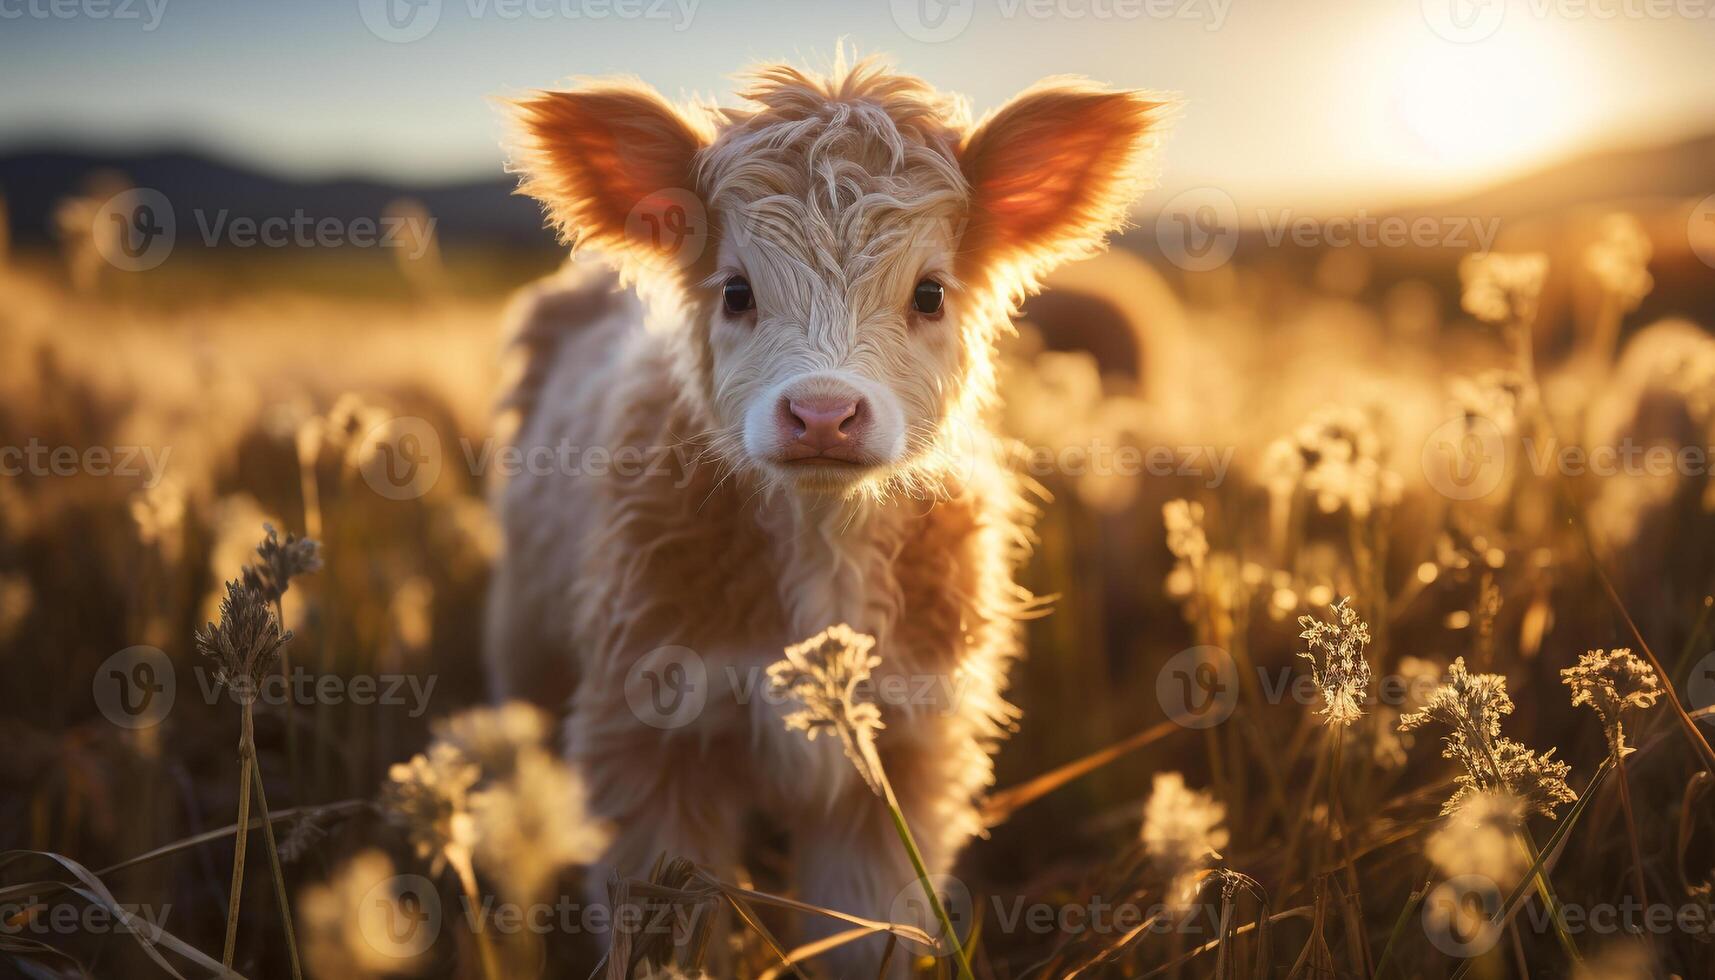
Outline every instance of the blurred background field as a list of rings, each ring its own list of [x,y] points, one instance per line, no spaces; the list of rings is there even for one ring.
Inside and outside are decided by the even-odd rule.
[[[292,667],[316,678],[408,677],[420,691],[377,705],[325,698],[256,707],[255,740],[307,975],[482,977],[485,946],[451,918],[424,949],[378,947],[373,887],[420,874],[451,908],[464,884],[416,850],[379,804],[392,767],[465,729],[494,725],[541,766],[538,723],[464,712],[486,702],[479,657],[484,591],[499,541],[475,458],[505,429],[495,405],[514,364],[501,330],[512,294],[564,261],[533,204],[512,195],[482,97],[582,72],[637,72],[666,90],[707,88],[755,51],[788,58],[845,30],[986,108],[1042,76],[1065,71],[1187,95],[1155,190],[1107,255],[1062,269],[1023,309],[1003,355],[1001,428],[1039,484],[1039,542],[1021,579],[1054,608],[1033,622],[1011,692],[1023,720],[999,755],[995,824],[958,865],[979,976],[1375,976],[1710,976],[1715,807],[1706,742],[1715,732],[1715,482],[1715,105],[1706,66],[1712,21],[1512,16],[1491,42],[1455,43],[1426,32],[1430,4],[1176,5],[1194,18],[1098,25],[1070,16],[1008,18],[988,6],[952,41],[924,41],[893,5],[713,5],[688,26],[484,17],[453,4],[422,42],[385,44],[348,4],[217,5],[178,0],[156,35],[109,23],[6,20],[1,43],[0,160],[0,450],[74,453],[72,473],[42,463],[0,478],[0,976],[167,976],[132,937],[107,927],[33,928],[66,901],[41,885],[96,871],[115,901],[150,907],[188,948],[217,959],[227,928],[240,717],[192,641],[271,525],[321,542],[321,565],[280,598]],[[1377,681],[1445,681],[1456,657],[1507,682],[1506,735],[1564,762],[1581,803],[1519,821],[1542,841],[1571,826],[1547,863],[1558,901],[1585,911],[1641,901],[1704,917],[1637,936],[1586,926],[1572,935],[1581,967],[1541,917],[1542,896],[1468,963],[1446,944],[1473,926],[1428,918],[1444,881],[1474,872],[1509,888],[1520,873],[1440,815],[1461,771],[1432,731],[1398,731],[1424,692],[1370,702],[1340,742],[1327,736],[1298,621],[1346,598],[1371,630],[1366,656]],[[1007,909],[1159,904],[1173,892],[1143,841],[1174,823],[1218,852],[1187,928],[1132,936],[1111,928],[1020,926]],[[1561,682],[1586,651],[1643,645],[1691,718],[1663,702],[1627,714],[1625,780],[1610,779],[1604,725]],[[246,977],[292,975],[260,839],[251,841],[234,965]],[[115,658],[138,646],[159,649],[178,679],[166,719],[134,730],[114,721]],[[590,976],[603,946],[584,929],[499,941],[504,976]],[[402,500],[365,478],[399,419],[418,420],[439,444],[437,477]],[[349,234],[366,221],[404,229],[391,245],[234,246],[229,221],[305,217]],[[472,888],[493,899],[523,867],[581,902],[576,864],[526,849],[478,860]],[[169,204],[175,233],[162,261],[142,270],[121,237],[146,192]],[[1564,449],[1674,451],[1669,467],[1557,465]],[[781,829],[761,822],[752,845],[757,889],[783,888]],[[778,962],[757,929],[734,929],[731,973],[761,978]],[[135,449],[162,465],[100,476],[88,452]],[[1431,240],[1398,244],[1342,237],[1424,222]],[[790,946],[801,916],[770,906],[759,917]],[[1219,725],[1181,724],[1194,704],[1231,712]],[[186,976],[210,974],[193,955],[163,953]]]
[[[270,523],[321,540],[325,567],[293,584],[284,604],[296,664],[334,675],[401,673],[436,680],[426,705],[258,707],[257,739],[274,809],[374,798],[390,767],[423,748],[433,721],[485,700],[478,661],[483,589],[498,538],[464,448],[489,438],[504,362],[500,326],[509,293],[559,262],[552,242],[436,241],[413,261],[396,249],[178,249],[159,269],[133,274],[106,263],[73,221],[98,204],[77,190],[123,193],[123,170],[102,160],[38,213],[63,221],[59,239],[16,227],[3,272],[0,428],[11,445],[153,447],[167,455],[161,477],[22,474],[0,480],[0,659],[5,665],[0,817],[4,846],[67,854],[92,870],[229,823],[236,782],[232,704],[194,696],[192,636]],[[1233,236],[1234,259],[1206,272],[1179,269],[1162,219],[1146,213],[1110,255],[1064,270],[1027,306],[1006,352],[1004,431],[1056,461],[1031,471],[1042,483],[1041,543],[1023,578],[1035,592],[1058,595],[1053,614],[1030,624],[1030,654],[1013,687],[1024,721],[999,758],[1003,790],[1160,724],[1172,658],[1203,642],[1240,650],[1269,678],[1301,673],[1297,619],[1348,595],[1373,628],[1377,675],[1439,674],[1455,656],[1505,676],[1519,707],[1507,730],[1533,747],[1558,747],[1579,788],[1605,754],[1599,725],[1569,705],[1556,673],[1587,649],[1634,645],[1595,577],[1577,524],[1586,523],[1626,605],[1684,693],[1707,648],[1715,489],[1703,472],[1562,478],[1529,473],[1507,385],[1482,374],[1518,366],[1512,335],[1461,308],[1460,249],[1274,246],[1254,227]],[[1274,925],[1272,960],[1284,971],[1316,930],[1327,934],[1339,975],[1361,972],[1349,928],[1367,934],[1372,958],[1387,943],[1397,914],[1436,872],[1420,850],[1453,775],[1432,739],[1393,732],[1402,705],[1372,706],[1356,730],[1344,809],[1361,884],[1360,921],[1333,924],[1355,898],[1326,856],[1281,851],[1328,829],[1312,790],[1320,770],[1316,707],[1287,699],[1241,708],[1217,730],[1175,729],[1014,812],[966,854],[958,873],[976,895],[1063,903],[1128,892],[1139,817],[1154,772],[1179,771],[1222,803],[1230,836],[1222,864],[1259,882],[1274,912],[1314,909]],[[1692,193],[1609,195],[1623,179],[1585,160],[1527,182],[1564,191],[1502,221],[1498,252],[1546,252],[1549,269],[1529,339],[1553,431],[1583,445],[1709,446],[1715,362],[1713,269],[1697,257]],[[1631,771],[1647,885],[1661,900],[1707,903],[1715,832],[1693,750],[1660,708],[1638,725]],[[170,930],[206,952],[219,948],[230,845],[225,839],[112,875],[106,882],[122,900],[171,902]],[[163,649],[179,669],[181,694],[163,725],[127,732],[96,709],[100,664],[137,643]],[[365,808],[292,825],[286,871],[302,897],[375,845],[406,865],[410,851]],[[359,457],[370,429],[400,415],[430,422],[447,463],[420,499],[389,500],[364,482]],[[1466,502],[1437,491],[1425,449],[1448,422],[1481,415],[1503,427],[1510,461],[1500,490]],[[1597,799],[1554,872],[1565,901],[1608,902],[1632,879],[1613,794]],[[989,976],[1018,976],[1093,939],[1003,930],[990,917],[978,953]],[[265,872],[252,868],[238,968],[252,975],[285,976]],[[100,976],[144,968],[138,952],[113,937],[55,937]],[[1142,476],[1087,467],[1085,453],[1120,446],[1168,448],[1176,471]],[[1136,976],[1213,937],[1138,940],[1110,969]],[[1700,976],[1708,934],[1655,936],[1656,968]],[[444,975],[471,968],[468,941],[446,938],[411,967]],[[1163,504],[1195,501],[1203,545],[1169,544]],[[587,939],[555,935],[538,952],[550,973],[592,959]],[[1394,954],[1437,976],[1455,968],[1413,931]],[[1659,151],[1690,171],[1711,172],[1707,140]],[[1533,962],[1559,956],[1540,930],[1518,941]],[[1516,970],[1510,952],[1479,961],[1488,976]],[[285,759],[288,723],[301,735],[301,759]],[[1619,937],[1586,936],[1589,956]]]

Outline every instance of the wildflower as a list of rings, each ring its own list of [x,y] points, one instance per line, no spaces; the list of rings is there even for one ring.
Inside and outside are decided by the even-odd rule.
[[[406,832],[420,858],[432,860],[432,869],[438,874],[442,867],[450,863],[462,879],[472,878],[471,853],[476,829],[469,809],[469,792],[481,776],[478,766],[452,745],[439,741],[406,763],[394,764],[389,771],[389,780],[383,787],[381,804],[390,821]]]
[[[420,959],[433,932],[427,928],[399,930],[399,923],[412,921],[412,913],[402,911],[391,889],[404,880],[398,877],[394,864],[382,851],[372,849],[361,852],[343,864],[330,881],[305,888],[298,903],[299,927],[309,974],[318,977],[366,978],[420,972]],[[433,899],[419,894],[417,900]]]
[[[875,638],[855,631],[843,622],[784,650],[785,658],[767,668],[772,692],[794,696],[802,707],[784,718],[787,730],[802,730],[812,742],[821,733],[837,734],[849,758],[872,789],[881,794],[880,764],[874,748],[874,732],[884,727],[878,707],[856,690],[869,679],[872,670],[882,662],[871,654]]]
[[[1500,252],[1467,255],[1461,262],[1459,271],[1463,287],[1461,302],[1463,309],[1483,322],[1500,326],[1530,324],[1535,318],[1548,267],[1547,255],[1539,253],[1505,254]]]
[[[1504,436],[1518,432],[1520,408],[1525,398],[1525,383],[1517,372],[1508,370],[1490,370],[1471,376],[1460,376],[1449,380],[1449,392],[1456,409],[1469,426],[1480,420],[1488,421]]]
[[[140,541],[145,545],[162,547],[164,552],[172,547],[182,533],[187,501],[184,489],[176,479],[164,478],[156,484],[134,492],[129,499],[129,509]]]
[[[1370,641],[1369,628],[1349,604],[1349,597],[1333,603],[1334,622],[1324,622],[1312,616],[1300,616],[1299,623],[1304,628],[1299,637],[1308,643],[1310,650],[1298,653],[1300,657],[1312,661],[1314,682],[1323,696],[1325,724],[1349,726],[1363,714],[1359,704],[1366,694],[1370,681],[1370,667],[1364,656],[1364,648]]]
[[[451,744],[463,755],[477,764],[487,774],[504,776],[513,771],[520,753],[542,746],[550,732],[550,719],[543,711],[523,701],[511,701],[495,707],[477,707],[436,721],[431,728],[437,740]]]
[[[1649,236],[1637,218],[1629,214],[1607,215],[1601,222],[1600,236],[1584,253],[1585,268],[1594,275],[1604,290],[1618,301],[1622,310],[1628,312],[1636,309],[1653,287],[1653,279],[1647,267],[1654,250]]]
[[[377,427],[386,424],[392,414],[381,406],[369,403],[355,393],[347,392],[340,395],[325,416],[313,417],[300,426],[297,436],[297,447],[301,466],[313,469],[324,446],[342,454],[343,464],[354,471],[365,463],[367,453],[373,452],[373,442],[365,437]]]
[[[1435,691],[1421,710],[1401,716],[1399,729],[1410,732],[1432,721],[1448,728],[1443,756],[1458,761],[1466,771],[1457,777],[1458,789],[1442,808],[1443,814],[1454,813],[1471,795],[1486,790],[1506,789],[1528,809],[1553,819],[1559,806],[1578,799],[1564,780],[1571,766],[1552,758],[1554,749],[1541,754],[1501,735],[1501,719],[1514,709],[1503,677],[1496,674],[1469,674],[1462,656],[1449,667],[1447,682]]]
[[[1167,534],[1167,545],[1171,553],[1181,562],[1187,564],[1193,569],[1200,568],[1209,553],[1209,546],[1203,525],[1204,509],[1203,504],[1182,499],[1175,499],[1163,504],[1163,516]]]
[[[1495,881],[1499,887],[1510,890],[1531,867],[1517,843],[1517,834],[1526,813],[1520,799],[1504,791],[1482,791],[1468,796],[1455,811],[1447,814],[1441,826],[1426,838],[1425,855],[1449,878],[1470,874],[1481,875]]]
[[[1182,909],[1194,898],[1204,873],[1229,841],[1229,831],[1224,827],[1225,807],[1206,792],[1188,789],[1180,772],[1155,774],[1151,794],[1144,808],[1140,837],[1153,866],[1170,882],[1169,894],[1174,906]]]
[[[1572,706],[1588,705],[1597,712],[1603,723],[1611,752],[1618,758],[1632,751],[1626,745],[1621,716],[1627,708],[1646,709],[1653,706],[1661,695],[1660,684],[1653,668],[1635,656],[1629,648],[1619,648],[1612,651],[1594,650],[1583,655],[1578,665],[1561,671],[1562,681],[1572,689]]]
[[[195,634],[195,645],[199,653],[216,664],[216,681],[244,699],[252,698],[262,678],[293,634],[290,630],[282,630],[271,607],[261,594],[234,581],[228,581],[220,604],[219,623],[209,622]]]
[[[290,580],[296,576],[317,571],[322,567],[318,542],[289,533],[283,543],[272,524],[264,522],[265,538],[255,551],[261,560],[259,564],[246,566],[244,572],[246,586],[258,592],[269,602],[279,601],[289,588]]]
[[[477,862],[494,875],[508,893],[528,902],[541,895],[561,867],[594,861],[606,845],[606,835],[587,813],[583,784],[571,770],[541,746],[527,746],[517,754],[510,778],[470,795],[470,810],[474,823]]]
[[[1704,425],[1715,424],[1715,342],[1700,338],[1696,343],[1686,342],[1679,349],[1669,353],[1662,368],[1666,384],[1683,398],[1692,417]]]
[[[1381,439],[1368,415],[1359,409],[1328,406],[1312,414],[1291,436],[1277,440],[1266,449],[1264,479],[1274,494],[1288,493],[1298,485],[1311,495],[1321,513],[1332,514],[1345,507],[1357,521],[1366,519],[1376,507],[1397,504],[1404,487],[1400,476],[1383,467]]]

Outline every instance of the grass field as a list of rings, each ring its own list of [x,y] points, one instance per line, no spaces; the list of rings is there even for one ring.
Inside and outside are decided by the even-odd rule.
[[[1005,352],[1003,426],[1041,490],[1040,541],[1022,578],[1053,610],[1029,624],[1029,654],[1011,688],[1024,720],[1001,754],[990,836],[970,846],[946,892],[977,976],[1709,976],[1715,936],[1715,661],[1710,629],[1715,509],[1715,336],[1652,305],[1652,218],[1592,215],[1540,258],[1427,251],[1385,274],[1363,248],[1241,257],[1210,272],[1185,273],[1121,250],[1060,274],[1053,296],[1084,296],[1123,326],[1122,358],[1071,349],[1069,319],[1034,305]],[[507,295],[555,258],[447,252],[432,279],[364,253],[207,256],[135,275],[89,263],[74,251],[13,253],[0,276],[0,444],[13,449],[0,494],[0,971],[28,977],[211,975],[228,945],[243,976],[472,976],[668,976],[656,932],[599,966],[606,939],[585,917],[578,867],[592,836],[539,716],[486,710],[479,655],[484,586],[499,542],[477,469],[504,370],[499,328]],[[724,947],[708,955],[741,977],[779,976],[808,910],[789,907],[778,828],[757,827],[752,881],[713,883],[676,864],[619,889],[620,904],[682,913],[668,924]],[[195,639],[264,538],[264,524],[317,541],[320,565],[276,555],[278,617],[293,634],[277,661],[246,665],[262,696],[246,710]],[[438,476],[401,500],[370,479],[400,418],[419,420],[440,444]],[[231,895],[237,813],[272,825],[246,837],[240,902]],[[923,975],[952,975],[952,959],[900,942]],[[517,908],[539,911],[540,928],[507,919]]]

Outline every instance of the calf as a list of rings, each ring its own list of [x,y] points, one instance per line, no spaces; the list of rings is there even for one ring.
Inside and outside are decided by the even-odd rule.
[[[831,738],[809,741],[780,721],[792,707],[768,696],[763,671],[788,645],[842,622],[878,638],[879,752],[932,872],[945,872],[981,826],[976,800],[992,782],[992,754],[1017,715],[1002,695],[1032,597],[1011,578],[1029,543],[1030,507],[984,423],[996,399],[995,345],[1014,307],[1053,265],[1097,251],[1143,185],[1161,102],[1070,78],[1045,81],[973,125],[962,102],[871,61],[822,77],[780,64],[756,69],[737,109],[678,107],[636,81],[595,81],[514,101],[522,191],[538,199],[581,259],[526,295],[519,316],[528,367],[515,393],[518,448],[556,465],[529,469],[498,492],[506,546],[492,591],[486,660],[497,696],[554,699],[573,686],[566,744],[599,813],[618,831],[605,862],[620,873],[643,873],[662,852],[737,876],[742,818],[764,809],[792,833],[797,893],[806,902],[882,918],[915,878],[887,814]]]

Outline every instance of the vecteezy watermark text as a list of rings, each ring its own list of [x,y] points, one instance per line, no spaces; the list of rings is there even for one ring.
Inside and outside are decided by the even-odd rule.
[[[1276,210],[1257,208],[1252,219],[1265,247],[1400,249],[1412,248],[1488,252],[1500,233],[1500,218],[1469,215],[1433,216],[1376,215],[1362,208],[1348,215],[1316,216],[1301,214],[1290,208]],[[1155,221],[1156,241],[1164,256],[1177,267],[1192,272],[1206,272],[1223,266],[1235,255],[1241,233],[1240,209],[1231,195],[1216,187],[1202,187],[1181,192],[1166,203]]]
[[[145,487],[152,488],[160,484],[172,447],[128,446],[100,446],[78,447],[66,445],[50,446],[33,437],[21,446],[0,446],[0,477],[68,477],[77,476],[141,478]]]
[[[204,248],[370,248],[399,250],[407,260],[419,260],[434,246],[436,219],[419,211],[357,217],[316,216],[298,207],[288,214],[254,215],[234,213],[230,208],[191,208],[195,234]],[[166,261],[181,237],[178,210],[165,194],[152,188],[131,188],[113,196],[96,209],[90,235],[99,254],[118,270],[138,272],[154,269]]]
[[[558,20],[590,22],[621,21],[666,23],[674,32],[683,31],[691,25],[701,0],[464,0],[465,13],[471,20],[492,19],[507,21],[527,20],[538,21]],[[443,10],[443,0],[356,0],[361,19],[375,37],[391,43],[408,43],[426,37],[439,23]]]
[[[421,717],[427,710],[440,676],[436,674],[383,673],[350,675],[316,674],[298,666],[289,674],[273,672],[252,683],[247,677],[224,681],[204,664],[194,666],[195,692],[206,704],[214,705],[222,699],[272,706],[338,705],[404,707],[411,718]],[[158,648],[138,645],[116,652],[98,666],[92,680],[92,698],[102,715],[119,727],[135,730],[153,727],[166,719],[181,693],[177,670],[170,656]]]
[[[0,0],[0,21],[25,19],[42,20],[84,20],[126,22],[141,22],[141,31],[151,32],[160,26],[169,0]]]
[[[956,39],[970,26],[979,4],[992,3],[995,14],[1003,21],[1025,19],[1039,21],[1060,20],[1078,23],[1113,23],[1142,21],[1200,23],[1205,31],[1216,31],[1225,25],[1233,0],[890,0],[890,9],[894,22],[907,37],[923,43],[940,43]]]

